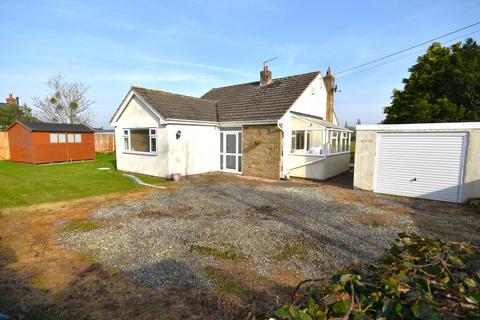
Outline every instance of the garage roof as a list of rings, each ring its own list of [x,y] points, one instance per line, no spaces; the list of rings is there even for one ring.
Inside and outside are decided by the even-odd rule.
[[[449,122],[447,123],[427,123],[405,124],[377,124],[357,125],[356,128],[357,131],[392,131],[415,130],[448,130],[471,129],[480,129],[480,122]]]

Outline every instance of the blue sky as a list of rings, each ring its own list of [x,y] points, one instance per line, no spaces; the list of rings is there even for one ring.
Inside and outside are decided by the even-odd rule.
[[[197,0],[193,1],[79,1],[57,0],[42,1],[0,0],[1,17],[0,24],[1,49],[0,58],[0,98],[12,93],[31,106],[32,96],[42,96],[46,91],[46,82],[49,76],[61,73],[70,81],[80,81],[89,86],[89,98],[95,101],[92,110],[96,116],[96,125],[107,126],[110,117],[132,84],[136,85],[195,96],[199,96],[213,87],[258,80],[262,61],[278,56],[270,65],[274,78],[318,70],[324,72],[329,65],[333,72],[348,68],[435,37],[480,20],[480,7],[478,0],[426,1],[395,0],[391,1],[264,1],[260,0],[222,1]],[[346,121],[352,125],[358,117],[365,123],[376,123],[383,119],[383,107],[389,103],[392,89],[401,87],[401,78],[408,76],[408,67],[415,63],[418,52],[403,59],[369,70],[336,76],[340,91],[336,96],[335,109],[342,125]],[[442,42],[480,29],[478,26],[446,38]],[[477,38],[480,33],[474,33],[472,37]]]

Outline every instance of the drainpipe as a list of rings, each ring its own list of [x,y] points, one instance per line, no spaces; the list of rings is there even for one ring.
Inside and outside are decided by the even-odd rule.
[[[289,171],[287,166],[288,162],[288,161],[285,160],[288,160],[288,153],[286,156],[284,151],[283,153],[283,149],[285,142],[285,133],[281,125],[280,120],[277,121],[277,126],[282,133],[283,137],[282,154],[282,175],[281,179],[286,180],[290,179],[289,178]],[[287,172],[288,173],[284,174],[284,169],[287,168]],[[287,162],[287,164],[285,163]]]

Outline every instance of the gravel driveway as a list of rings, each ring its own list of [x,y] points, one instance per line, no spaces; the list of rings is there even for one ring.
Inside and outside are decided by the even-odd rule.
[[[422,205],[429,202],[415,202],[415,206],[387,198],[381,199],[371,194],[318,184],[301,182],[244,183],[244,177],[216,181],[197,179],[184,181],[175,189],[151,193],[137,201],[99,208],[92,213],[91,221],[95,228],[65,232],[60,235],[59,240],[63,245],[93,257],[104,265],[117,268],[127,273],[140,283],[159,288],[181,285],[199,288],[211,288],[221,286],[218,270],[228,268],[233,275],[291,286],[299,280],[316,277],[348,266],[355,262],[373,262],[380,256],[399,232],[406,231],[436,233],[436,228],[425,229],[425,222],[417,219],[428,214]],[[471,218],[458,214],[450,220],[445,218],[446,213],[438,216],[429,216],[438,228],[456,226],[460,229],[471,224]]]

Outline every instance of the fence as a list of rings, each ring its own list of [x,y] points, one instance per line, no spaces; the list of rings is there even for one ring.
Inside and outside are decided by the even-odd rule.
[[[6,160],[10,159],[9,148],[8,133],[6,132],[0,132],[0,160]]]
[[[94,136],[95,146],[95,152],[103,153],[107,153],[114,152],[115,150],[115,136],[114,132],[95,132]]]

